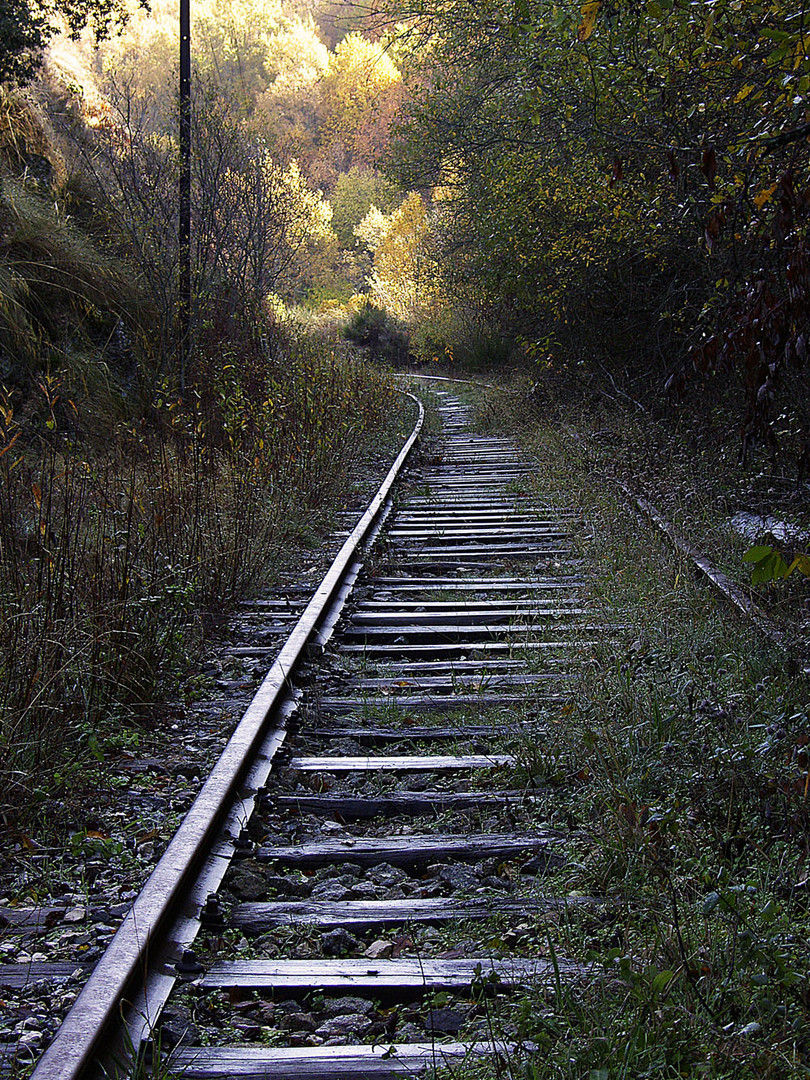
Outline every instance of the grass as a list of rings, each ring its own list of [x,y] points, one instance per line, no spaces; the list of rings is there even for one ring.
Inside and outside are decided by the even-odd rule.
[[[655,473],[657,492],[677,517],[686,473],[691,471],[689,490],[714,493],[720,483],[708,450],[701,463],[676,444],[663,453],[665,426],[629,421],[618,443],[608,443],[603,432],[621,430],[622,417],[567,412],[565,429],[557,412],[518,425],[538,464],[537,487],[541,496],[575,498],[590,526],[576,541],[593,573],[591,592],[596,618],[620,628],[581,651],[580,682],[570,703],[544,710],[547,734],[539,754],[526,747],[532,771],[553,788],[538,793],[545,817],[584,833],[571,854],[575,862],[559,883],[567,891],[606,897],[604,911],[580,910],[547,930],[549,949],[594,965],[588,978],[525,997],[517,1031],[540,1048],[520,1064],[470,1064],[453,1075],[608,1080],[620,1077],[798,1077],[810,1075],[810,977],[806,949],[810,918],[807,866],[810,817],[808,685],[784,653],[763,639],[645,523],[628,514],[597,470],[648,460],[642,482]],[[678,523],[714,554],[717,511],[708,495]],[[484,408],[490,428],[507,419],[501,400]],[[616,453],[593,456],[598,435]],[[506,1035],[505,1018],[494,1017],[494,1030]]]
[[[342,358],[320,342],[293,341],[262,375],[223,362],[201,393],[184,402],[159,388],[144,421],[118,421],[103,446],[82,424],[85,400],[60,377],[41,377],[36,396],[6,394],[0,402],[0,685],[3,813],[12,821],[36,814],[40,800],[71,786],[93,761],[99,763],[133,721],[139,703],[151,701],[178,685],[210,623],[241,598],[256,594],[327,526],[329,513],[351,497],[361,463],[365,469],[385,441],[397,446],[400,408],[388,379]]]

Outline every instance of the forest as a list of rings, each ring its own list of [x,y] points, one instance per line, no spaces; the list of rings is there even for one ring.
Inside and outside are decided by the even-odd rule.
[[[803,476],[808,464],[805,370],[806,345],[807,69],[804,5],[773,0],[534,2],[309,5],[219,0],[193,7],[194,127],[193,316],[189,356],[199,351],[210,304],[255,324],[258,312],[298,307],[320,317],[329,312],[391,360],[499,363],[527,368],[600,367],[625,386],[677,399],[720,383],[739,388],[743,457],[760,444],[790,456]],[[37,55],[7,46],[4,151],[7,195],[21,174],[64,201],[65,226],[102,238],[120,260],[104,274],[122,273],[120,332],[137,337],[138,313],[147,309],[154,366],[171,368],[176,313],[177,7],[162,1],[145,10],[91,5],[63,18],[90,21],[82,34],[53,36],[37,81],[15,99],[13,57]],[[42,340],[31,304],[16,303],[9,278],[4,355],[6,379],[33,360]]]
[[[673,416],[688,450],[687,431],[699,427],[726,462],[779,471],[802,484],[810,468],[808,401],[808,61],[805,5],[785,0],[387,0],[371,5],[303,0],[207,0],[192,5],[190,301],[185,301],[178,224],[178,5],[170,0],[140,6],[117,0],[7,0],[0,9],[0,555],[4,609],[0,632],[0,711],[11,770],[26,790],[53,733],[68,725],[94,754],[107,709],[150,696],[170,657],[184,653],[191,614],[237,600],[255,579],[260,538],[307,530],[331,497],[345,499],[352,469],[390,417],[393,391],[387,368],[421,364],[440,371],[494,372],[532,388],[523,401],[528,413],[552,386],[609,399],[654,417]],[[302,517],[292,524],[286,499],[294,488]],[[375,364],[352,364],[358,349]]]

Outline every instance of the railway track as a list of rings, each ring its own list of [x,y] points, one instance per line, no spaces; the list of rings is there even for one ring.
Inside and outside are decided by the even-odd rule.
[[[581,966],[544,950],[543,919],[566,903],[549,889],[549,877],[566,864],[569,837],[538,822],[529,760],[542,740],[544,718],[569,700],[575,650],[605,632],[588,614],[580,565],[571,552],[572,512],[539,505],[524,493],[533,467],[508,440],[473,433],[466,407],[451,393],[440,391],[443,437],[438,451],[412,468],[393,503],[392,485],[418,435],[418,429],[303,614],[300,596],[280,595],[244,607],[243,623],[259,618],[293,631],[282,649],[248,640],[232,652],[273,665],[181,827],[34,1073],[35,1080],[70,1080],[133,1055],[164,1054],[169,1072],[202,1080],[224,1077],[379,1077],[412,1075],[472,1057],[532,1053],[507,1023],[503,1041],[493,1038],[489,997],[586,976]]]

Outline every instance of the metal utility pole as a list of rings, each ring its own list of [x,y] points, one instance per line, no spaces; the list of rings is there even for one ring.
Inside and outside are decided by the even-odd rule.
[[[180,0],[179,109],[179,144],[180,158],[178,239],[179,255],[179,352],[181,393],[185,391],[185,380],[188,355],[191,305],[191,78],[190,19],[190,0]]]

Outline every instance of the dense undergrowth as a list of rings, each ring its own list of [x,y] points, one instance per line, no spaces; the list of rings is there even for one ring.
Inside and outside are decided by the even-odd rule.
[[[394,403],[388,380],[325,349],[321,343],[292,340],[262,375],[257,396],[250,397],[237,355],[188,401],[159,391],[147,416],[116,421],[103,441],[81,430],[83,400],[67,396],[59,377],[43,377],[36,396],[15,407],[15,394],[5,394],[0,411],[0,576],[4,610],[0,627],[0,716],[2,720],[5,806],[30,800],[32,783],[66,751],[77,768],[85,753],[98,754],[99,726],[110,722],[109,709],[153,698],[161,676],[184,668],[199,620],[270,583],[285,553],[344,497],[353,471],[378,435]]]
[[[531,411],[523,394],[513,393],[509,407],[500,393],[479,401],[483,423],[518,426],[536,456],[538,495],[582,509],[584,525],[577,542],[592,569],[593,622],[613,628],[582,650],[580,680],[567,703],[542,709],[547,738],[524,747],[525,768],[544,793],[541,819],[576,833],[571,867],[558,884],[565,892],[601,898],[597,906],[572,906],[558,923],[537,923],[534,933],[545,953],[587,962],[581,980],[566,980],[517,1004],[496,1000],[491,1005],[493,1033],[504,1044],[517,1034],[538,1048],[522,1060],[507,1053],[499,1066],[469,1066],[469,1075],[587,1078],[706,1076],[736,1078],[807,1076],[810,1071],[810,976],[806,948],[810,917],[807,865],[810,830],[808,684],[794,656],[761,637],[652,527],[629,512],[583,445],[591,447],[613,431],[614,450],[625,449],[647,429],[650,452],[662,433],[595,399],[566,412],[566,426],[550,395]],[[677,504],[685,469],[677,469],[680,453],[656,460],[658,488]],[[691,489],[700,490],[716,464],[691,455]],[[747,471],[736,478],[755,500],[775,486]],[[707,506],[692,527],[713,553]]]
[[[556,427],[561,453],[584,474],[593,474],[615,490],[617,484],[650,501],[688,542],[708,556],[713,564],[741,587],[751,587],[751,597],[786,633],[798,648],[808,639],[808,578],[801,567],[784,580],[752,580],[752,563],[744,560],[753,545],[769,545],[789,563],[810,548],[810,490],[796,462],[801,453],[802,429],[796,414],[786,407],[778,422],[779,449],[762,445],[742,456],[739,421],[742,392],[710,382],[696,388],[688,400],[670,400],[654,385],[639,381],[618,385],[602,367],[584,364],[571,367],[513,370],[513,383],[504,395],[495,395],[482,405],[482,422],[489,425],[507,422],[517,425],[531,444],[534,430]]]

